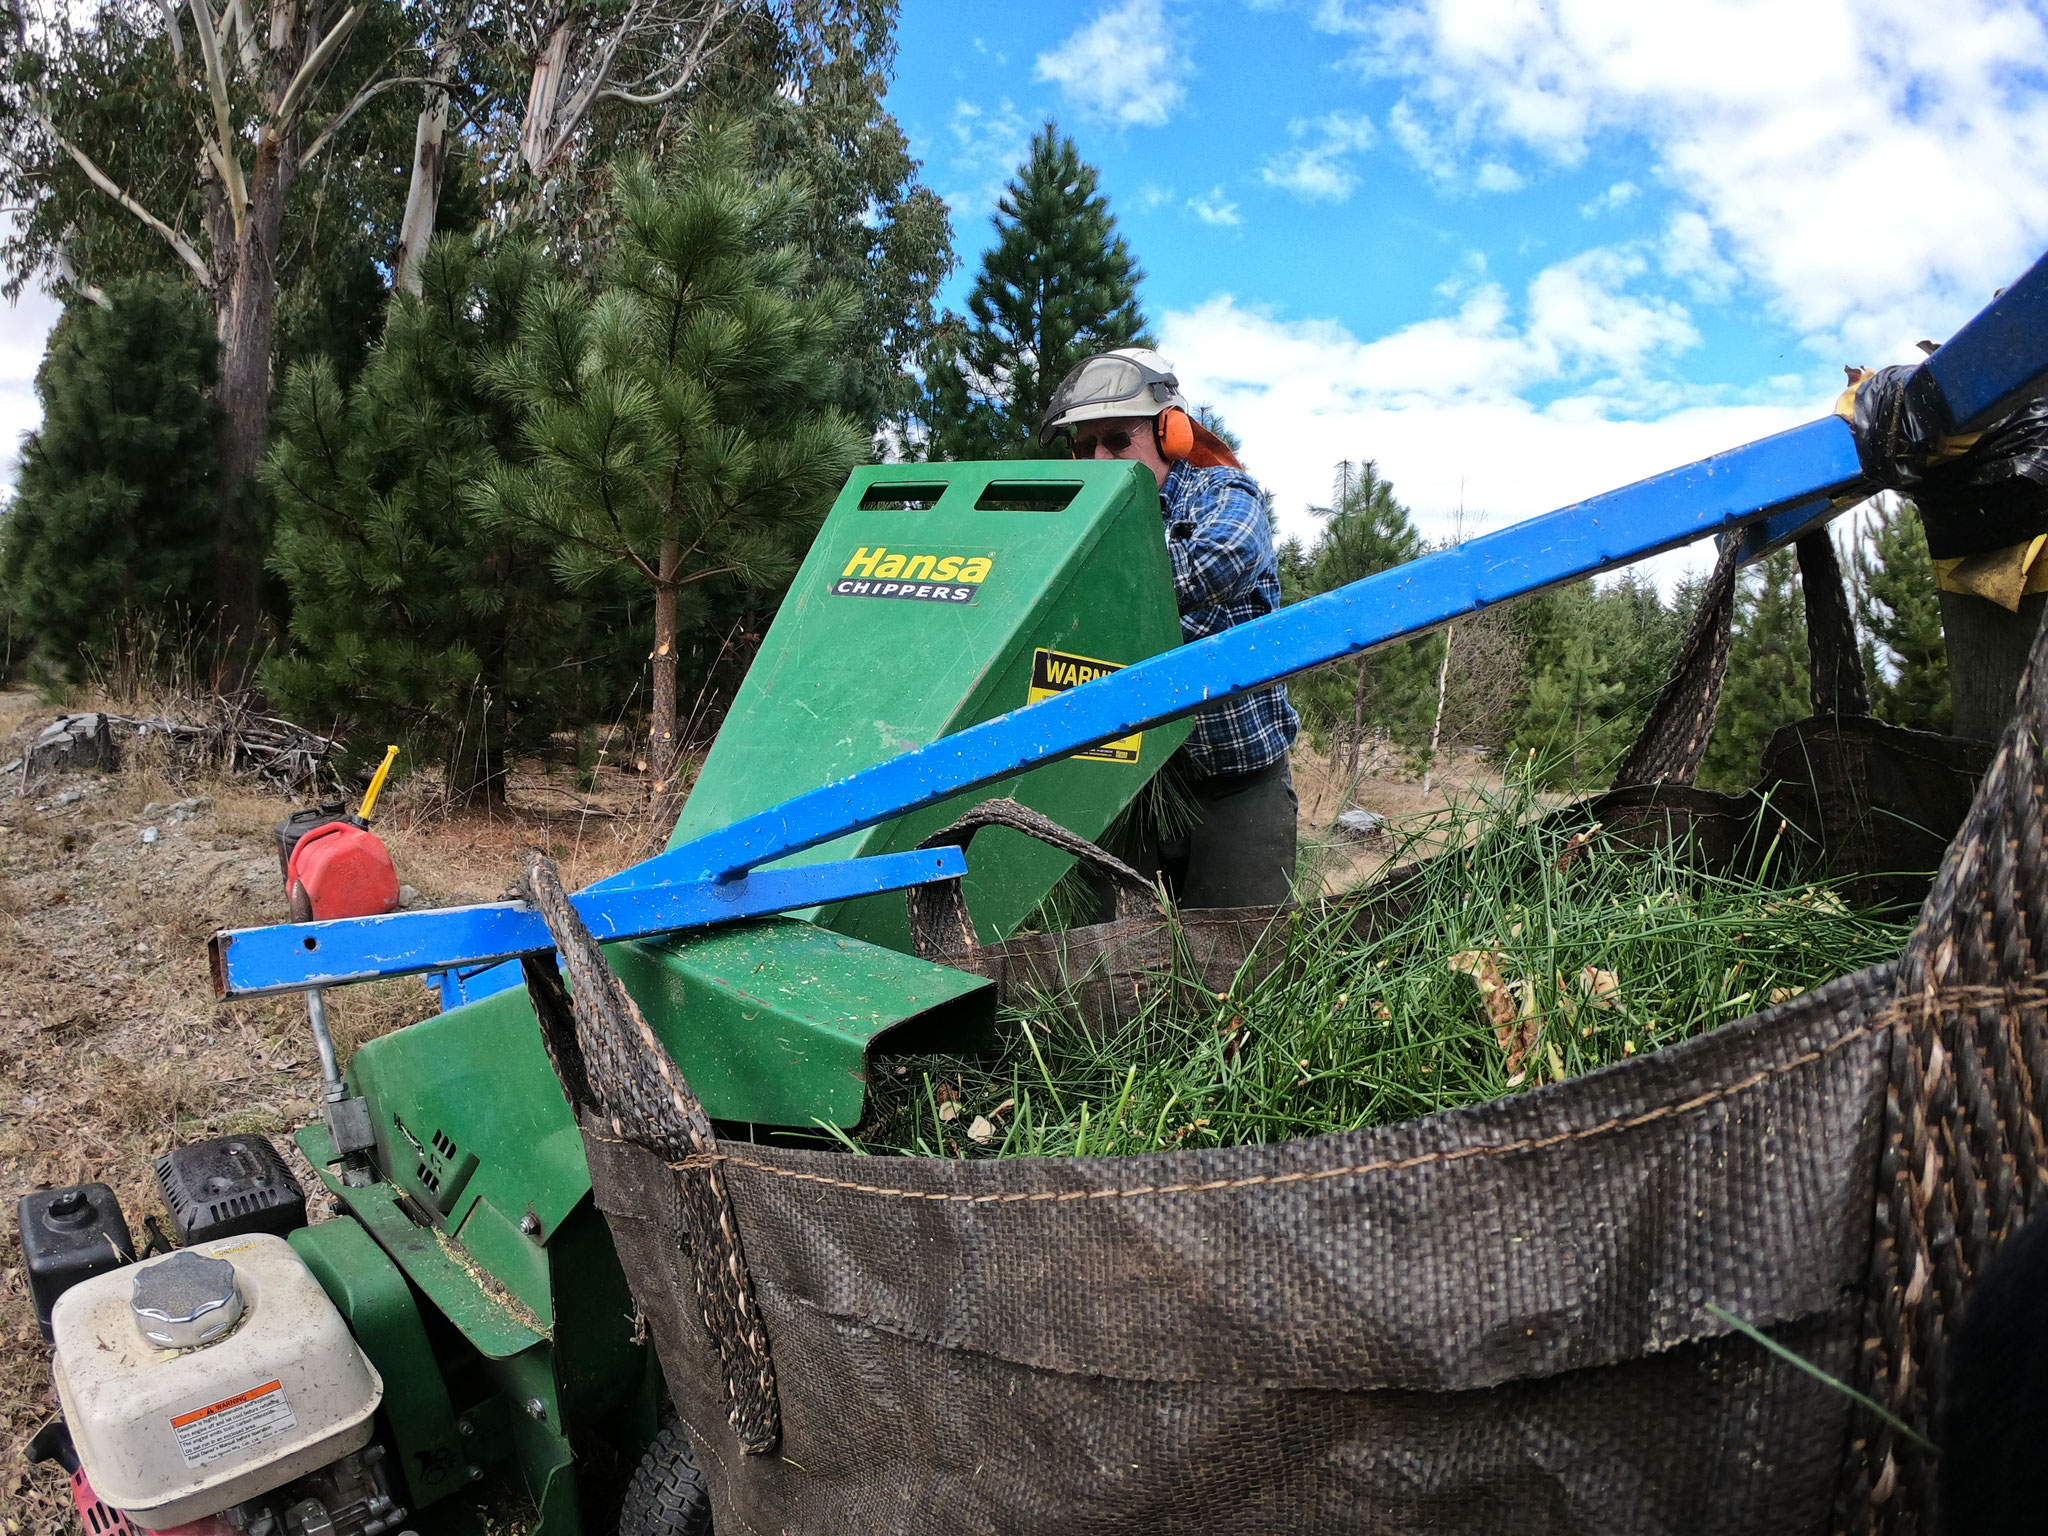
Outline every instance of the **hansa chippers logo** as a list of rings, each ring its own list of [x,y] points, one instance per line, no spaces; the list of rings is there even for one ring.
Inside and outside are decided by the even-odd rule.
[[[973,602],[979,586],[992,572],[993,558],[985,555],[971,556],[895,552],[882,545],[872,549],[861,545],[829,587],[836,595],[902,599],[959,604]]]

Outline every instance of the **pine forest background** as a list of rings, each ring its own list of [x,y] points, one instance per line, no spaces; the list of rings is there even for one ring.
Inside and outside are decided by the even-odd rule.
[[[588,770],[623,722],[656,811],[671,809],[837,488],[859,461],[1037,456],[1036,422],[1060,376],[1089,352],[1153,340],[1139,296],[1144,271],[1074,141],[1047,122],[1009,183],[961,314],[937,307],[957,234],[886,105],[897,18],[892,0],[546,0],[481,11],[446,0],[224,0],[0,3],[0,203],[17,213],[0,244],[8,295],[39,284],[67,302],[37,379],[44,415],[0,524],[5,673],[55,695],[118,676],[261,694],[275,710],[346,738],[358,767],[395,740],[460,803],[502,797],[508,763],[527,754]],[[1367,748],[1393,749],[1420,771],[1448,752],[1527,758],[1555,789],[1600,785],[1661,686],[1697,600],[1626,574],[1542,595],[1290,685],[1311,740],[1357,770]],[[1890,499],[1838,525],[1879,714],[1898,725],[1945,729],[1949,694],[1932,570],[1911,506]],[[1789,550],[1746,571],[1705,784],[1744,785],[1770,732],[1807,712],[1803,616]],[[1339,465],[1314,538],[1280,545],[1284,599],[1293,602],[1424,553],[1414,521],[1361,442]]]

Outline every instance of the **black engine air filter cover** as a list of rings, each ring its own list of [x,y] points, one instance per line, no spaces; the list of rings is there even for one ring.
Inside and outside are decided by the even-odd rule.
[[[263,1136],[221,1137],[176,1149],[155,1160],[156,1175],[181,1245],[248,1233],[269,1233],[283,1237],[306,1224],[304,1192],[270,1141]]]
[[[51,1340],[51,1310],[59,1296],[73,1285],[102,1272],[134,1261],[131,1233],[114,1192],[102,1182],[23,1195],[16,1206],[20,1240],[37,1318],[45,1340]]]

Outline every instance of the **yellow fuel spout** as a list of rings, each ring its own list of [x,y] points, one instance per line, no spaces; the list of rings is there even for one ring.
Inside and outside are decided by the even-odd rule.
[[[359,818],[366,822],[371,818],[377,800],[400,750],[398,744],[388,745],[385,756],[373,775],[358,812]]]

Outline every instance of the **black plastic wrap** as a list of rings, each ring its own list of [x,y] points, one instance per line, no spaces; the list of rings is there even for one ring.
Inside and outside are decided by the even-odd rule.
[[[1918,365],[1882,368],[1862,385],[1855,397],[1852,425],[1862,468],[1872,481],[1911,497],[1919,510],[1933,558],[1954,558],[1997,550],[2048,532],[2048,397],[2027,402],[1983,431],[1966,451],[1956,455],[1947,448],[1947,408]]]

